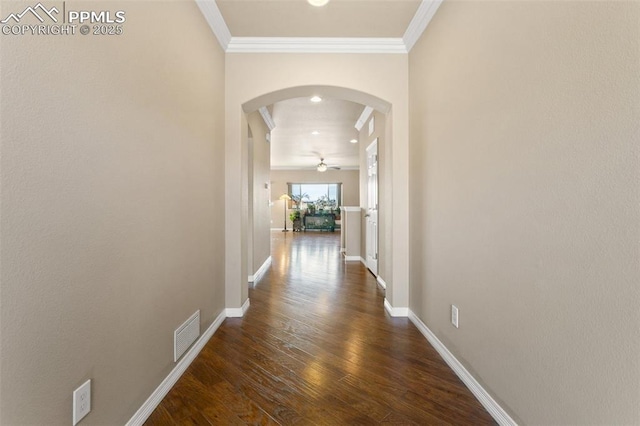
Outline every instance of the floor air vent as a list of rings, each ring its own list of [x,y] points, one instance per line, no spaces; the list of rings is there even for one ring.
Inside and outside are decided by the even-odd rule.
[[[198,310],[183,324],[174,332],[174,362],[178,360],[196,340],[200,334],[200,311]]]

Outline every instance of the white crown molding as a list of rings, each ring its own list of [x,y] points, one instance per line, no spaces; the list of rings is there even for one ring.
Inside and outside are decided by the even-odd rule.
[[[225,319],[225,312],[223,310],[208,328],[191,347],[173,369],[155,390],[126,424],[126,426],[142,426],[156,408],[186,370],[213,335]]]
[[[205,18],[218,40],[222,48],[226,51],[232,38],[230,31],[215,1],[216,0],[195,0]]]
[[[491,415],[498,424],[502,426],[517,426],[516,422],[494,399],[482,386],[475,378],[424,323],[417,317],[413,311],[409,310],[409,318],[413,323],[461,380]]]
[[[361,115],[357,121],[355,125],[355,127],[358,131],[362,131],[361,130],[373,112],[374,110],[372,107],[366,106],[363,111]]]
[[[227,53],[375,53],[398,54],[406,54],[407,52],[403,39],[399,38],[342,38],[320,37],[232,37],[226,49]]]
[[[317,171],[316,166],[311,167],[289,166],[271,166],[271,170],[280,171]],[[340,170],[336,170],[329,167],[326,172],[333,171],[338,171],[336,172],[345,171],[355,171],[359,170],[359,166],[340,166]]]
[[[444,0],[423,0],[418,9],[415,15],[411,21],[403,37],[403,41],[406,51],[410,52],[425,30],[443,1]]]
[[[276,127],[276,125],[267,107],[263,106],[258,110],[268,128],[270,132],[271,131]]]
[[[440,6],[443,0],[423,0],[411,21],[402,38],[347,38],[313,37],[233,37],[219,9],[215,0],[195,0],[202,13],[218,40],[223,49],[228,53],[373,53],[406,54],[411,50],[426,28]]]

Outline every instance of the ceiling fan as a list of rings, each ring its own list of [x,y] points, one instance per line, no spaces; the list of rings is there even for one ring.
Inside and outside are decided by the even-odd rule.
[[[321,161],[320,162],[316,167],[318,172],[325,172],[327,169],[332,168],[330,169],[340,170],[341,168],[340,166],[334,165],[330,166],[325,163],[324,162],[324,158],[320,158]]]

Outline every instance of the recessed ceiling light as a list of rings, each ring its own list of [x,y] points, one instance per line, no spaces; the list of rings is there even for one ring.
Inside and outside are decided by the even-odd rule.
[[[312,135],[318,135],[321,133],[318,131],[312,131]]]
[[[320,7],[324,6],[330,1],[328,0],[307,0],[308,3],[313,6]]]
[[[357,139],[353,139],[349,141],[351,142],[350,143],[354,144],[359,142],[358,141]]]
[[[318,103],[322,101],[322,98],[318,96],[313,96],[310,100],[311,102]]]

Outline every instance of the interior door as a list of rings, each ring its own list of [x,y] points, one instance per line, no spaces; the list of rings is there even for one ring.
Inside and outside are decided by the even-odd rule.
[[[367,207],[365,215],[366,223],[366,265],[373,274],[377,276],[378,272],[378,158],[377,143],[377,139],[366,148],[367,162]]]

